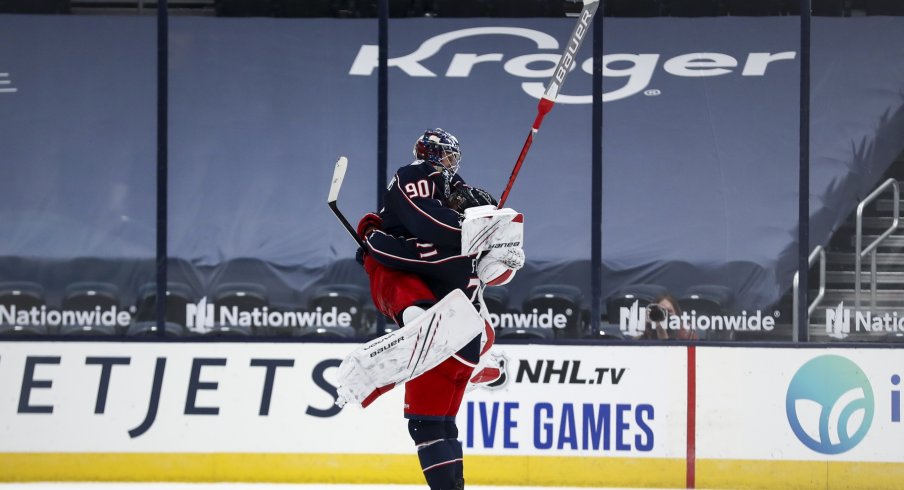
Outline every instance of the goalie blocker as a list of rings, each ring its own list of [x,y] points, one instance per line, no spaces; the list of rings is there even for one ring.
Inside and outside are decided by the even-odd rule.
[[[523,267],[525,259],[522,247],[523,241],[523,215],[510,208],[497,209],[491,205],[467,208],[464,213],[465,217],[462,223],[462,255],[481,253],[476,272],[481,281],[489,286],[497,286],[506,284],[512,280],[516,271]]]
[[[390,390],[396,385],[415,378],[442,363],[484,331],[485,322],[464,293],[459,290],[454,290],[412,322],[400,329],[368,342],[348,355],[340,365],[338,375],[339,384],[336,405],[342,407],[348,403],[357,403],[366,407],[382,394]]]

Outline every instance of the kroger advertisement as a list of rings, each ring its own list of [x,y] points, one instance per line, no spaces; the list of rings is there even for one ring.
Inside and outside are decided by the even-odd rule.
[[[411,444],[402,414],[402,388],[391,391],[363,410],[358,406],[335,407],[336,373],[340,361],[357,344],[269,344],[49,343],[13,342],[0,344],[0,442],[0,453],[45,452],[186,452],[410,454]],[[494,390],[477,389],[467,394],[458,418],[461,439],[468,454],[645,457],[683,457],[685,417],[684,348],[533,346],[498,346],[507,361],[506,382]]]
[[[904,430],[901,415],[901,378],[904,373],[904,356],[895,349],[747,349],[708,348],[697,350],[697,459],[756,459],[849,461],[856,462],[904,462],[904,455],[900,451]]]

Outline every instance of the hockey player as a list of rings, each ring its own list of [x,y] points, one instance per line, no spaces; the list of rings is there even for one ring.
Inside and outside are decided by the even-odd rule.
[[[416,142],[414,148],[415,162],[399,169],[390,183],[380,213],[366,215],[359,224],[358,232],[368,247],[363,252],[363,263],[369,277],[373,301],[379,310],[402,326],[418,317],[424,310],[454,290],[459,289],[481,310],[483,284],[505,284],[523,264],[524,257],[520,247],[508,248],[502,256],[494,251],[463,255],[462,250],[462,213],[469,207],[498,204],[486,191],[468,186],[458,174],[461,156],[458,140],[446,131],[438,128],[426,131]],[[408,420],[409,432],[418,449],[418,456],[430,490],[464,489],[462,449],[455,420],[466,388],[481,357],[492,345],[494,334],[488,323],[484,321],[484,334],[475,337],[456,353],[435,367],[405,383],[404,415]]]

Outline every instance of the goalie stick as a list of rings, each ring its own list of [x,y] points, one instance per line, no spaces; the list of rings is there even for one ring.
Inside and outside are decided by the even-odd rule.
[[[538,113],[516,162],[506,187],[503,192],[499,201],[498,208],[503,208],[516,178],[533,141],[535,135],[538,131],[546,114],[550,112],[567,75],[575,62],[575,57],[590,26],[590,22],[593,18],[599,6],[600,0],[583,0],[583,7],[575,27],[569,39],[565,49],[542,96],[538,105]]]
[[[337,161],[335,165],[333,176],[327,202],[329,207],[337,218],[358,244],[361,248],[366,248],[362,241],[355,230],[338,208],[337,203],[339,192],[343,182],[347,168],[348,160],[345,156],[341,156]]]

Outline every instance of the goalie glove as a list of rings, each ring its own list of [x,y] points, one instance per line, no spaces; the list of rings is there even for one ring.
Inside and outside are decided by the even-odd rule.
[[[523,248],[523,215],[509,208],[497,209],[492,206],[482,206],[467,209],[461,227],[462,255],[469,255],[480,252],[501,248]]]
[[[456,187],[451,193],[448,200],[448,207],[461,213],[469,208],[488,205],[497,206],[498,202],[493,196],[486,191],[481,189],[462,184]]]
[[[481,281],[489,286],[499,286],[509,283],[513,278],[516,271],[523,267],[525,260],[525,256],[523,250],[519,247],[508,247],[493,249],[480,258],[476,270],[478,277]]]

